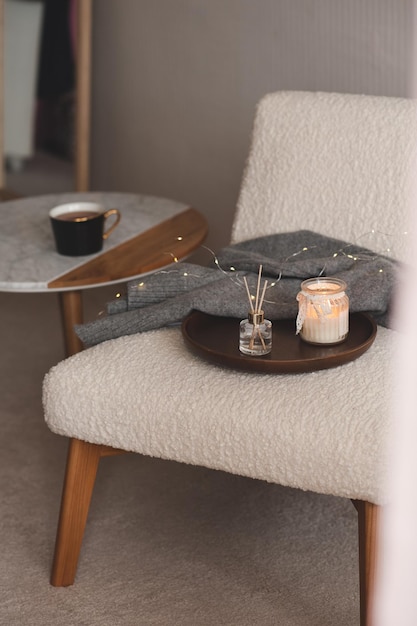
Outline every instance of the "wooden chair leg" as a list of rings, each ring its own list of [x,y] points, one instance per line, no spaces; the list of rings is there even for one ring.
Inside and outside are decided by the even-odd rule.
[[[102,446],[89,443],[75,439],[70,439],[68,455],[55,548],[51,577],[51,584],[55,586],[68,586],[73,584],[75,577],[84,532],[101,453]]]
[[[377,541],[378,525],[381,508],[380,506],[364,501],[353,501],[358,513],[359,547],[360,600],[360,626],[373,626],[372,613],[372,603],[377,567],[378,550]]]

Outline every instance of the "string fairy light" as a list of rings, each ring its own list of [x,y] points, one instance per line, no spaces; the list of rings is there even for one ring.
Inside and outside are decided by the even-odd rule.
[[[351,247],[356,247],[356,244],[348,243],[340,248],[329,254],[329,259],[334,259],[339,256],[343,256],[351,260],[353,263],[376,260],[382,256],[391,255],[393,250],[392,245],[387,245],[388,241],[385,245],[380,247],[380,252],[364,251],[359,254],[350,252]],[[199,248],[207,251],[211,256],[212,262],[221,273],[235,284],[244,286],[248,293],[250,302],[257,299],[250,294],[248,283],[244,272],[231,265],[228,268],[222,267],[216,254],[211,248],[202,244]],[[264,285],[261,297],[262,302],[266,302],[275,304],[279,303],[265,297],[267,292],[274,288],[281,280],[287,264],[297,257],[319,247],[316,245],[306,245],[295,251],[282,260],[282,267],[275,277],[271,277]],[[394,239],[394,235],[385,233],[374,228],[357,237],[356,240],[359,241],[371,236],[373,237],[378,236],[391,241]],[[162,269],[153,273],[153,275],[158,274],[181,273],[186,278],[198,278],[201,276],[197,272],[183,271],[177,267],[174,269]],[[180,260],[174,252],[170,251],[162,253],[170,256],[174,265],[181,266]],[[147,284],[146,280],[142,279],[137,284],[137,289],[146,289]],[[327,261],[325,261],[323,266],[317,276],[319,277],[325,274],[327,266]],[[183,235],[179,235],[174,238],[174,241],[180,242],[184,240]],[[405,238],[409,235],[408,231],[403,231],[399,234]],[[377,268],[376,273],[384,273],[383,268]],[[121,298],[121,293],[116,293],[115,298]],[[99,315],[104,313],[100,310]]]
[[[179,261],[178,257],[174,254],[171,252],[164,252],[164,254],[171,256],[172,259],[174,263],[178,263]]]

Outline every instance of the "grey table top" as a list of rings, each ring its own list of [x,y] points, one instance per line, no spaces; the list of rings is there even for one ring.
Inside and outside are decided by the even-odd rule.
[[[0,291],[13,291],[28,292],[53,291],[47,284],[58,277],[130,239],[140,234],[187,209],[186,205],[169,199],[133,194],[109,192],[89,192],[46,195],[9,201],[0,203]],[[105,209],[118,208],[122,215],[120,224],[104,243],[102,252],[86,257],[68,257],[60,255],[56,252],[49,217],[49,210],[59,204],[84,200],[99,202]],[[86,285],[79,288],[87,288],[95,285]]]

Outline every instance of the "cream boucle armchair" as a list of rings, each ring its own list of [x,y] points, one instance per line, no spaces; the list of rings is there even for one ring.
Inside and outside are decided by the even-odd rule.
[[[379,506],[385,502],[384,480],[387,470],[385,442],[389,432],[391,388],[390,366],[396,331],[379,326],[374,345],[354,362],[331,369],[297,375],[253,374],[217,367],[188,352],[178,328],[166,328],[104,342],[61,362],[50,371],[44,382],[45,420],[52,431],[71,439],[52,576],[53,585],[71,585],[74,579],[99,458],[123,450],[209,467],[298,488],[352,499],[359,513],[361,592],[361,623],[366,625],[366,599],[372,584],[375,566],[375,535]],[[364,246],[362,235],[374,229],[390,236],[393,257],[406,258],[405,236],[410,174],[413,168],[417,124],[415,103],[411,100],[330,93],[280,92],[265,96],[257,108],[252,145],[243,179],[231,241],[236,242],[270,233],[307,229]]]

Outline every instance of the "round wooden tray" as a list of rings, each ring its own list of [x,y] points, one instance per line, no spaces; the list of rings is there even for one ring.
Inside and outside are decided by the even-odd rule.
[[[336,367],[358,358],[373,344],[377,330],[377,325],[371,317],[363,313],[352,313],[349,319],[349,333],[347,339],[341,344],[329,346],[321,346],[306,344],[295,332],[295,319],[273,321],[273,333],[272,350],[270,354],[258,357],[246,356],[239,351],[239,320],[234,318],[225,318],[209,315],[195,310],[182,322],[182,331],[186,344],[197,354],[207,360],[217,364],[242,370],[267,373],[300,373]]]

